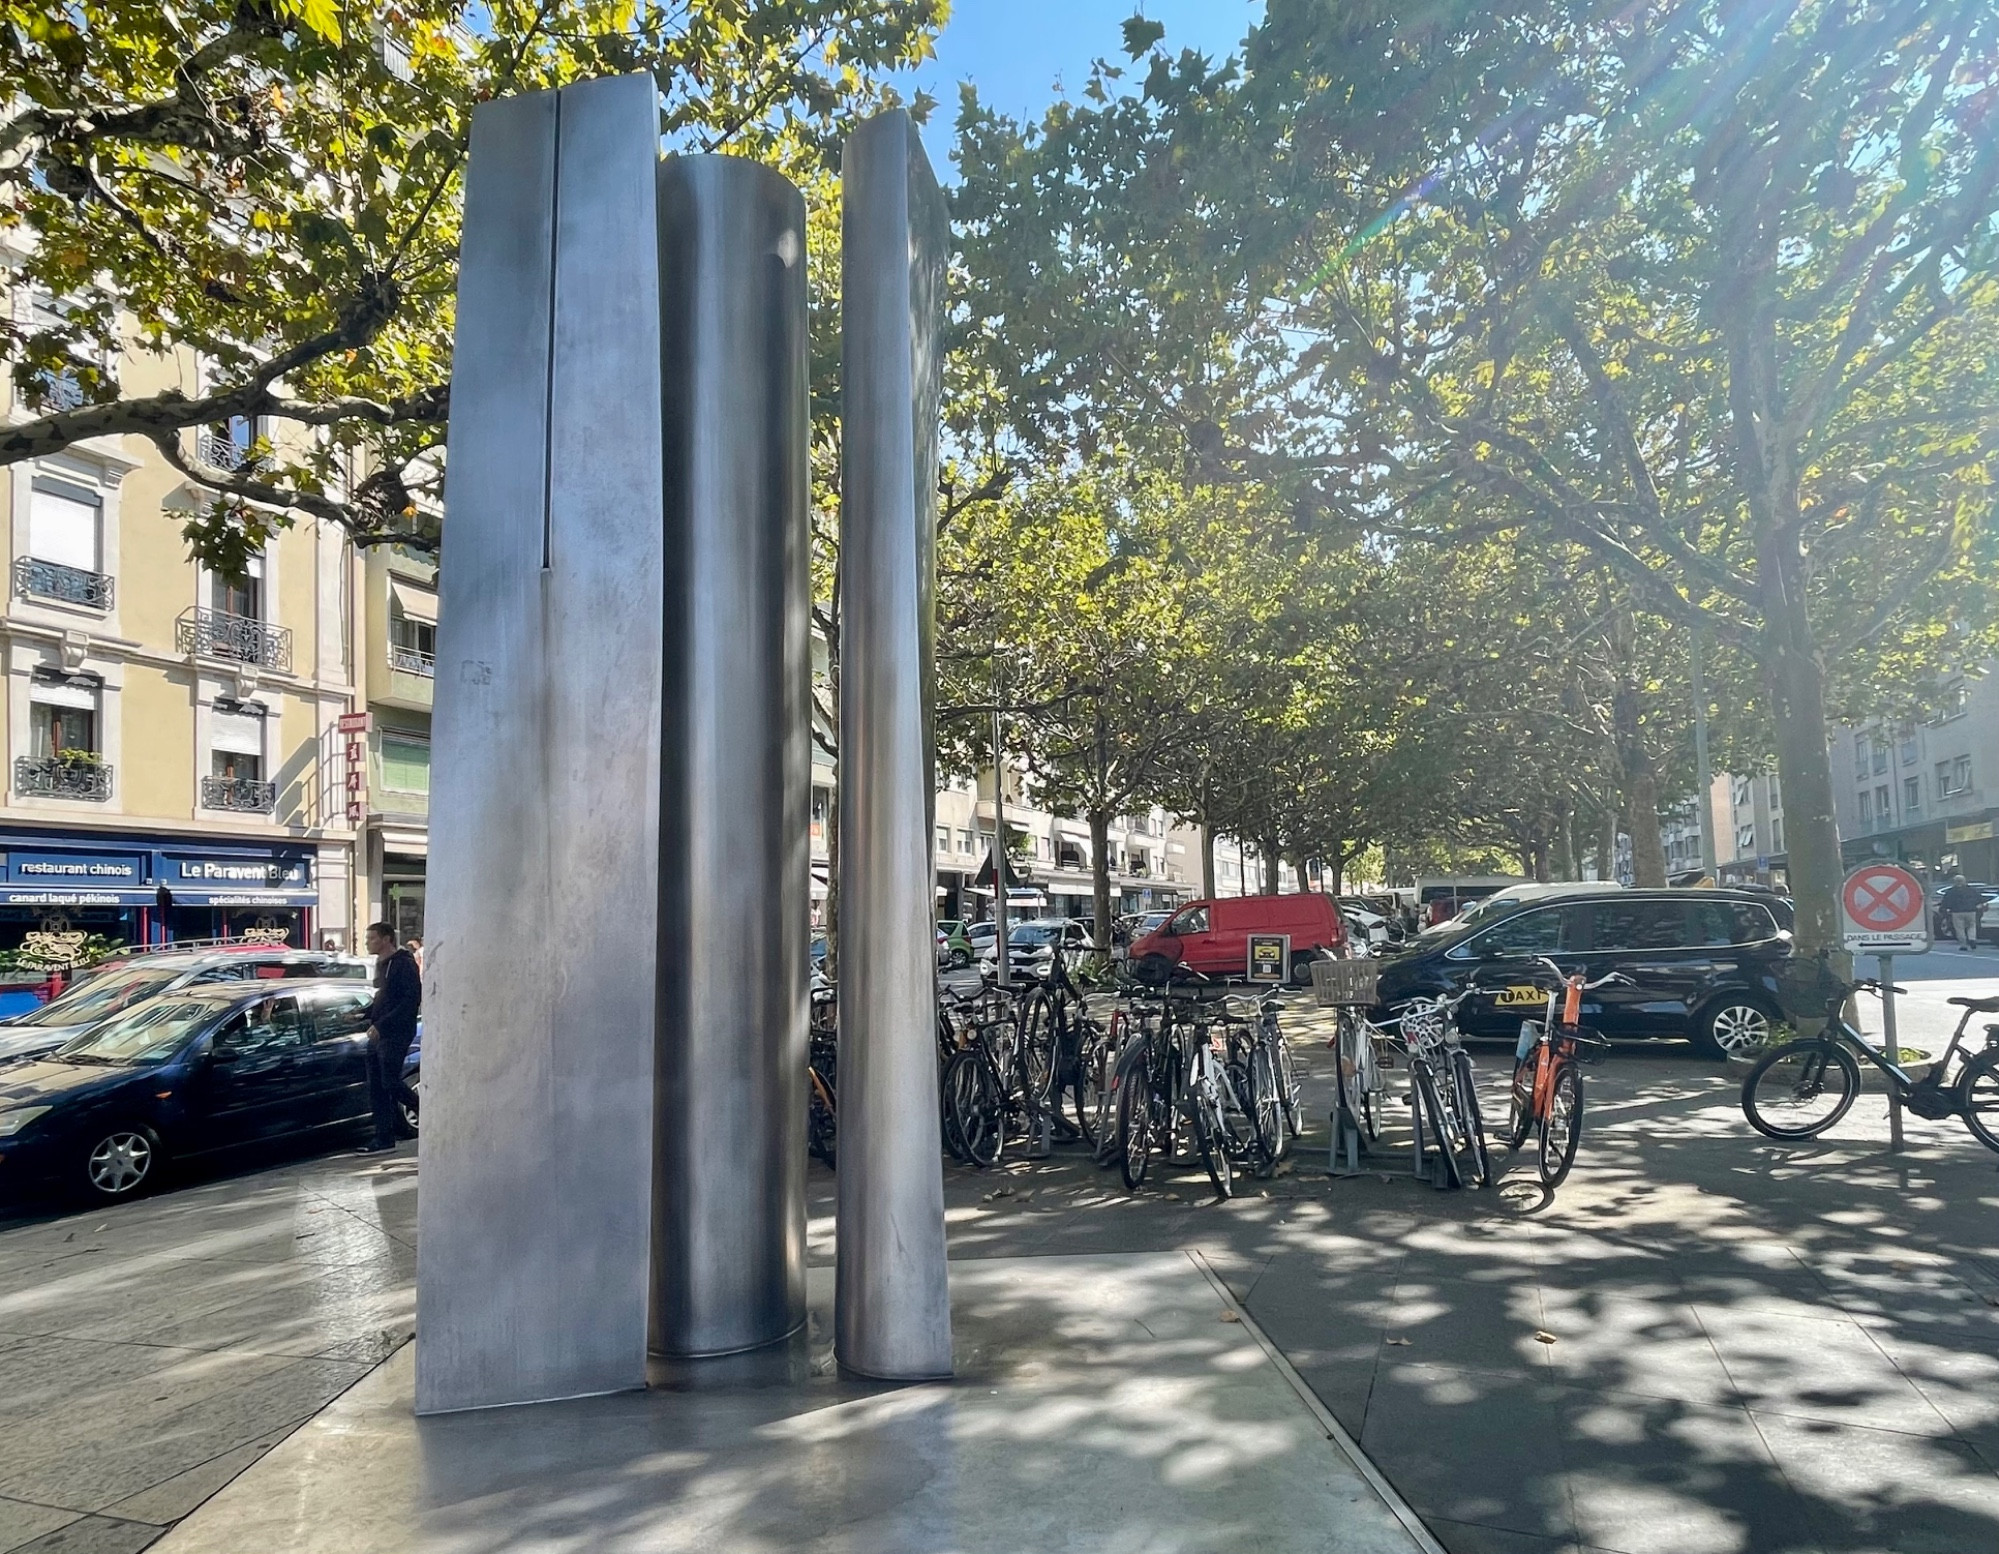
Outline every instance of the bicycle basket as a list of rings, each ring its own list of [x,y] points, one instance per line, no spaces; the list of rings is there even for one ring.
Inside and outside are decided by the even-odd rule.
[[[1826,1016],[1829,1006],[1842,999],[1850,989],[1848,984],[1838,977],[1824,959],[1795,955],[1778,962],[1773,970],[1778,1001],[1782,1011],[1789,1019],[1820,1019]]]
[[[1378,962],[1366,959],[1319,959],[1310,963],[1316,1003],[1321,1006],[1371,1006],[1375,1003],[1379,969]]]

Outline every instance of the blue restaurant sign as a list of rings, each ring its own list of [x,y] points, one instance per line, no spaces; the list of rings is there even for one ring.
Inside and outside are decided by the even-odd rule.
[[[0,905],[37,906],[87,905],[124,906],[152,905],[161,885],[170,890],[177,906],[316,906],[312,849],[268,844],[134,838],[94,838],[0,834]]]

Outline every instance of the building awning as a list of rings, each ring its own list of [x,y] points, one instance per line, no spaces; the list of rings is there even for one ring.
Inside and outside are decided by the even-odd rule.
[[[435,624],[438,618],[438,597],[435,591],[398,578],[391,578],[390,583],[392,598],[405,618]]]

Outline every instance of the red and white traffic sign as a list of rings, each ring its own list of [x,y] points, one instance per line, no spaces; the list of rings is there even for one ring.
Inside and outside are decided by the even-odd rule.
[[[1927,951],[1931,946],[1929,914],[1923,885],[1913,873],[1897,864],[1878,862],[1859,865],[1848,874],[1840,892],[1843,940],[1848,951],[1877,954]]]

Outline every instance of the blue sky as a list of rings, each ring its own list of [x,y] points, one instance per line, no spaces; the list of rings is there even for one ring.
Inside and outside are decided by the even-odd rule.
[[[1014,115],[1038,114],[1055,97],[1058,78],[1071,98],[1079,95],[1095,57],[1121,58],[1121,22],[1138,11],[1167,27],[1163,46],[1175,52],[1190,47],[1217,59],[1234,51],[1261,11],[1261,0],[954,0],[952,18],[939,40],[936,57],[913,75],[913,83],[939,100],[939,110],[924,133],[933,159],[943,172],[957,110],[959,81],[971,79],[986,103]]]

